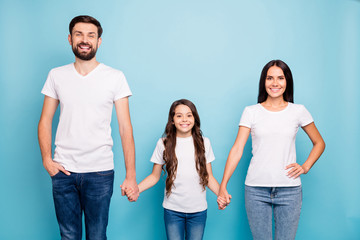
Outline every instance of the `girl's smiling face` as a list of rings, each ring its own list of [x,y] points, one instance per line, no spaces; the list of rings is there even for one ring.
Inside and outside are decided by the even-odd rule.
[[[275,66],[271,66],[268,70],[265,82],[265,87],[266,91],[268,94],[268,99],[269,97],[273,98],[277,98],[281,97],[282,99],[286,88],[286,79],[284,75],[283,70],[279,67]]]
[[[173,118],[173,124],[175,125],[176,129],[176,136],[179,137],[190,137],[192,134],[192,129],[194,125],[195,121],[193,114],[191,110],[188,106],[184,105],[180,104],[182,105],[178,105],[175,109],[175,114]]]

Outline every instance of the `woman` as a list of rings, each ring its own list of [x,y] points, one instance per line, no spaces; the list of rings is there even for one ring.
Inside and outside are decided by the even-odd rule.
[[[250,227],[254,239],[272,239],[272,219],[274,214],[275,230],[275,239],[294,239],[296,234],[302,202],[302,195],[300,175],[308,172],[324,151],[325,144],[313,121],[311,116],[304,106],[293,103],[293,80],[291,72],[287,64],[280,60],[273,60],[266,64],[262,71],[259,86],[258,104],[246,107],[240,120],[238,134],[228,157],[220,187],[218,203],[220,209],[224,209],[229,202],[231,197],[226,190],[227,184],[242,156],[243,150],[250,133],[252,137],[252,156],[245,183],[245,204]],[[306,161],[301,166],[296,162],[295,139],[299,126],[303,129],[313,143],[313,147]],[[222,198],[226,199],[226,205],[222,204]]]

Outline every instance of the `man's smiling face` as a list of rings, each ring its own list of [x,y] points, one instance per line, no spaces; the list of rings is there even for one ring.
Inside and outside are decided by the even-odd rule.
[[[68,38],[69,42],[76,57],[82,60],[87,61],[92,59],[95,57],[97,50],[101,43],[101,38],[98,38],[98,31],[97,27],[93,24],[89,23],[84,23],[80,22],[80,23],[75,24],[71,34]]]

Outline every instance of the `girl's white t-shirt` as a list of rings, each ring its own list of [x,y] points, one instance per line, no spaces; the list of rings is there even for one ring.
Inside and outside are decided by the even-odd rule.
[[[176,143],[175,152],[178,162],[176,177],[169,197],[166,196],[166,188],[164,195],[163,207],[170,210],[187,213],[191,213],[203,211],[207,209],[206,192],[200,183],[200,178],[195,166],[195,149],[192,136],[185,138],[176,137]],[[159,139],[155,149],[151,158],[151,162],[162,165],[165,164],[163,157],[164,148],[163,139]],[[209,139],[203,136],[204,141],[206,162],[208,163],[212,162],[215,158]]]
[[[266,109],[260,104],[258,104],[246,107],[242,115],[239,126],[244,126],[251,129],[252,145],[252,152],[253,156],[250,163],[247,174],[245,184],[249,186],[280,187],[293,186],[297,186],[301,185],[300,177],[295,179],[287,177],[287,172],[291,169],[285,170],[286,166],[296,162],[296,157],[295,140],[299,127],[303,127],[313,122],[312,116],[303,105],[288,103],[287,107],[281,111],[273,112]]]

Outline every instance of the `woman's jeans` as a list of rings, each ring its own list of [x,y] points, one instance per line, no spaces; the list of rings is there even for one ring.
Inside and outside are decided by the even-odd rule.
[[[82,240],[82,215],[84,212],[85,220],[86,240],[106,240],[106,230],[108,222],[108,217],[110,201],[113,191],[114,171],[112,170],[107,171],[86,173],[73,173],[69,176],[60,171],[59,173],[52,177],[53,192],[56,214],[60,229],[61,239],[64,240]]]
[[[191,213],[186,213],[169,210],[164,208],[164,217],[166,233],[168,240],[184,240],[184,236],[186,240],[199,240],[203,239],[203,235],[205,227],[207,215],[207,210],[199,212]]]
[[[275,240],[291,240],[295,239],[297,229],[301,210],[302,200],[302,190],[301,186],[289,187],[254,187],[245,185],[245,205],[249,223],[254,240],[272,240],[272,214],[274,214],[275,232]]]

